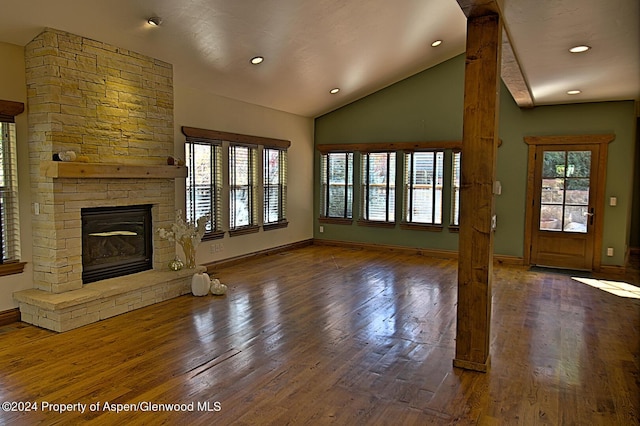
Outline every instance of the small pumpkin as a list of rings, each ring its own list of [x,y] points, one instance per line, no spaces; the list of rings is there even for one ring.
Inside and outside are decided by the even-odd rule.
[[[208,275],[204,273],[197,273],[193,275],[191,283],[192,294],[195,296],[206,296],[209,292],[211,283]]]
[[[214,278],[212,279],[211,280],[211,293],[215,295],[222,295],[226,294],[227,290],[227,286],[223,284],[221,284],[219,280]]]
[[[170,270],[175,271],[181,270],[184,266],[184,264],[177,256],[176,258],[169,262],[168,266]]]

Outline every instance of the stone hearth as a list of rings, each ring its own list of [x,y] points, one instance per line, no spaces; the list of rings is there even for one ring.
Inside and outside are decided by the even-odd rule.
[[[170,64],[110,45],[53,29],[47,29],[25,47],[28,102],[30,173],[33,205],[33,256],[34,288],[13,294],[19,303],[23,321],[57,331],[63,331],[186,293],[194,270],[177,273],[168,270],[167,263],[175,257],[175,243],[153,238],[153,269],[121,278],[114,278],[84,285],[82,281],[82,256],[81,209],[91,207],[113,207],[150,204],[153,228],[169,226],[175,218],[175,178],[186,178],[186,168],[166,165],[166,158],[174,152],[173,97],[173,72]],[[74,150],[83,162],[63,163],[51,161],[55,153]]]
[[[15,293],[15,298],[19,301],[22,321],[58,332],[64,332],[72,329],[186,294],[191,292],[191,276],[197,272],[205,272],[206,268],[202,266],[193,269],[177,271],[146,271],[120,277],[103,280],[84,286],[80,289],[61,293],[51,293],[36,289],[25,290]]]

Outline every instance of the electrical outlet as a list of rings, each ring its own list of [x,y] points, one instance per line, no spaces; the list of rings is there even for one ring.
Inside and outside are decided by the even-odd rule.
[[[607,250],[607,256],[611,257],[614,256],[614,249],[612,247],[608,247]]]
[[[210,253],[215,254],[213,253],[218,253],[224,250],[224,246],[223,243],[219,242],[220,243],[215,243],[210,245]]]
[[[322,233],[324,232],[324,226],[321,225],[319,228],[319,232]]]

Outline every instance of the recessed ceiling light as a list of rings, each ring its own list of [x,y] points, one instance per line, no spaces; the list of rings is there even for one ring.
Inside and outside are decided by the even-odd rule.
[[[581,93],[581,90],[570,90],[566,92],[568,93],[566,94],[571,95],[576,95]]]
[[[162,23],[162,19],[158,17],[150,17],[147,21],[148,24],[152,26],[158,26]]]
[[[573,53],[580,53],[585,52],[591,49],[591,47],[586,45],[578,45],[569,49],[570,52]]]
[[[431,43],[432,48],[433,47],[436,47],[442,44],[442,40],[436,40]]]
[[[334,88],[330,90],[330,93],[333,94],[337,94],[340,90],[339,88]]]
[[[264,61],[264,57],[260,56],[256,56],[256,57],[251,58],[250,62],[255,65],[262,63]]]

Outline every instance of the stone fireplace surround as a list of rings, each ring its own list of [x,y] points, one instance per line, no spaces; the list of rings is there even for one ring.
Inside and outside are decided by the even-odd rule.
[[[169,226],[175,218],[175,178],[186,178],[186,168],[166,165],[166,157],[173,154],[173,78],[170,64],[103,43],[53,29],[47,29],[25,47],[28,103],[30,170],[31,188],[34,207],[32,214],[34,288],[13,293],[20,307],[22,321],[52,330],[61,332],[188,293],[191,275],[202,268],[173,272],[166,266],[175,255],[175,244],[153,236],[153,270],[82,285],[81,209],[87,207],[123,206],[151,204],[153,228]],[[51,161],[55,153],[72,149],[87,162],[67,163]]]

